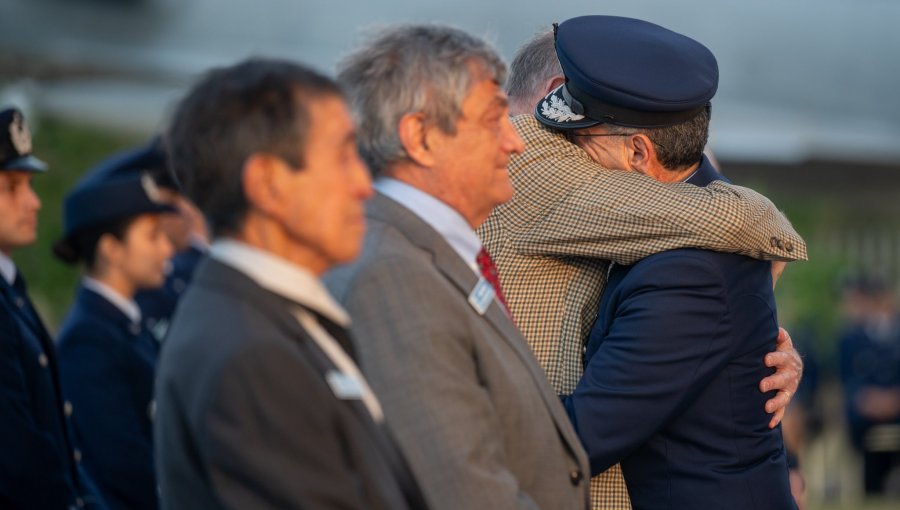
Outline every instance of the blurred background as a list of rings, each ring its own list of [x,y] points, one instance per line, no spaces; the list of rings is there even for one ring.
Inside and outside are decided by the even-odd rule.
[[[791,264],[778,286],[780,319],[805,357],[806,375],[785,424],[785,438],[798,455],[807,486],[807,509],[900,508],[900,335],[896,300],[900,265],[900,2],[885,0],[755,0],[707,0],[610,2],[574,0],[564,2],[456,0],[332,0],[328,3],[297,0],[0,0],[0,104],[23,108],[34,132],[35,154],[50,163],[52,172],[33,181],[43,203],[38,244],[16,254],[16,261],[31,283],[32,295],[52,329],[60,323],[71,300],[78,272],[52,259],[49,247],[61,232],[61,197],[86,169],[114,151],[145,141],[162,127],[177,98],[202,71],[252,55],[292,57],[331,75],[336,61],[370,29],[397,21],[433,21],[453,24],[492,41],[508,60],[522,41],[556,21],[583,14],[616,14],[646,19],[691,36],[712,48],[720,64],[721,84],[714,102],[711,145],[725,172],[735,182],[764,192],[787,213],[809,244],[810,262]]]

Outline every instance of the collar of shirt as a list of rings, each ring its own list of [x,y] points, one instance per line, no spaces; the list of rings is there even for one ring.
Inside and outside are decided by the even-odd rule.
[[[295,302],[313,309],[327,317],[339,325],[346,327],[350,324],[349,315],[332,297],[316,276],[309,271],[277,256],[233,239],[221,239],[213,242],[209,249],[209,256],[243,273],[262,287]]]
[[[140,309],[134,300],[128,299],[124,297],[116,291],[107,285],[95,279],[85,276],[82,280],[82,285],[86,288],[99,294],[108,301],[125,314],[132,323],[140,324],[141,320],[141,314]]]
[[[678,182],[686,182],[696,175],[699,170],[699,166],[698,169],[693,172],[689,175],[680,181]]]
[[[455,210],[445,203],[427,193],[407,184],[392,178],[379,178],[374,184],[374,189],[404,206],[429,225],[441,235],[476,274],[480,274],[476,259],[478,254],[482,248],[482,243],[466,220]]]
[[[0,252],[0,274],[9,285],[12,286],[15,280],[17,270],[15,264],[9,256],[2,252]]]

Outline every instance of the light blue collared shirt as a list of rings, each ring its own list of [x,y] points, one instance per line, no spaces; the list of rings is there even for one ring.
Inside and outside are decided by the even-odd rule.
[[[462,215],[445,203],[421,190],[395,179],[383,177],[376,180],[373,187],[379,192],[404,206],[429,225],[442,236],[473,271],[477,275],[481,274],[476,259],[482,248],[482,244],[474,231]]]
[[[0,276],[12,287],[17,272],[17,268],[11,258],[1,251],[0,252]]]
[[[134,300],[124,297],[115,290],[106,284],[88,276],[82,277],[82,285],[86,288],[98,294],[120,310],[134,324],[140,324],[141,320],[141,315],[140,308]]]

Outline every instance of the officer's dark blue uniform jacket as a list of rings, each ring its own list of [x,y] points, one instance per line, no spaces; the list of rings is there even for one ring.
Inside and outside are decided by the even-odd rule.
[[[68,421],[72,407],[63,401],[59,383],[56,354],[50,337],[22,287],[16,289],[0,276],[0,509],[57,510],[82,506],[97,509],[106,509],[90,481],[78,467]]]
[[[863,325],[857,324],[843,332],[839,341],[840,363],[840,373],[845,395],[845,412],[852,442],[859,449],[866,449],[864,439],[867,432],[874,426],[884,424],[893,424],[900,425],[900,416],[884,421],[876,421],[862,415],[858,410],[855,400],[864,389],[871,388],[887,389],[900,387],[900,335],[895,331],[890,332],[891,337],[877,338]]]
[[[763,403],[772,396],[758,391],[758,383],[772,371],[764,366],[763,356],[774,349],[778,326],[769,263],[737,255],[681,248],[650,256],[631,266],[613,266],[597,320],[587,343],[585,373],[572,395],[563,397],[563,403],[590,457],[592,474],[598,474],[620,461],[635,510],[716,508],[772,510],[795,508],[789,489],[787,466],[780,428],[770,430]],[[699,169],[687,182],[703,186],[720,177],[705,157]]]
[[[154,411],[153,396],[153,380],[158,347],[155,341],[140,324],[132,323],[126,314],[98,293],[81,285],[74,304],[59,334],[59,355],[62,383],[75,409],[74,429],[82,450],[82,462],[112,509],[156,509],[158,500],[155,480],[151,428]]]
[[[156,340],[162,341],[164,337],[178,301],[190,282],[194,271],[204,255],[203,251],[193,246],[176,254],[170,260],[171,266],[162,288],[144,290],[137,293],[135,300],[140,308],[145,327],[149,330]]]

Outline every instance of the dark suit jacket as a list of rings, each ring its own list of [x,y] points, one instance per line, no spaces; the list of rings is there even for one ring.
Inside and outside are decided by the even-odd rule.
[[[772,396],[758,391],[759,381],[772,372],[764,366],[763,356],[774,349],[778,326],[769,263],[738,255],[680,248],[650,256],[631,266],[616,266],[613,270],[587,347],[585,373],[571,397],[564,397],[565,406],[589,454],[592,472],[597,474],[620,460],[635,510],[684,508],[773,509],[794,509],[789,486],[786,461],[780,428],[769,429],[763,402]],[[705,158],[699,170],[689,181],[702,186],[719,177]]]
[[[367,203],[367,233],[363,252],[356,262],[327,273],[325,282],[354,318],[353,329],[363,370],[383,404],[388,423],[422,485],[431,506],[438,509],[539,509],[572,510],[587,508],[586,459],[577,438],[545,376],[517,328],[496,301],[492,301],[482,315],[466,299],[480,279],[439,233],[403,205],[379,193]]]
[[[196,510],[225,508],[262,510],[280,508],[341,509],[424,509],[418,489],[390,441],[358,400],[338,400],[325,378],[335,367],[290,312],[302,306],[264,289],[242,273],[212,258],[200,264],[191,286],[180,303],[161,354],[157,383],[156,450],[163,508]]]
[[[74,303],[58,335],[60,374],[67,395],[76,411],[73,418],[75,433],[82,455],[82,464],[94,481],[112,510],[153,510],[158,506],[152,442],[153,400],[153,381],[158,344],[140,324],[133,324],[125,314],[101,295],[82,286],[78,290]]]
[[[60,388],[56,353],[51,339],[27,297],[20,294],[0,277],[0,418],[0,500],[0,508],[37,510],[48,509],[57,510],[77,505],[78,500],[94,508],[106,508],[90,482],[76,464],[69,421]]]

